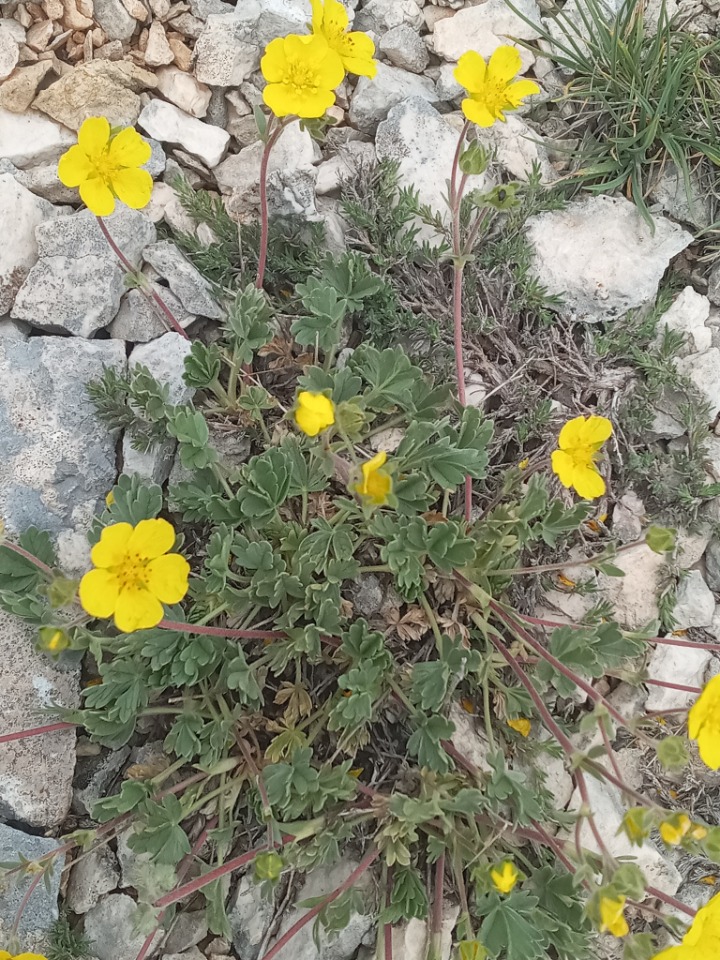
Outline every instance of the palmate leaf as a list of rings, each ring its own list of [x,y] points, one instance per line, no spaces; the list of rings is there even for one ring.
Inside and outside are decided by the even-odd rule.
[[[475,906],[477,915],[484,918],[480,930],[479,935],[491,958],[502,958],[502,960],[536,960],[545,956],[549,941],[547,933],[538,927],[536,920],[537,898],[523,892],[516,892],[501,898],[497,893],[493,892],[480,899]]]
[[[177,797],[169,795],[164,797],[160,803],[148,800],[143,806],[142,828],[140,832],[134,833],[128,838],[128,846],[137,853],[149,853],[155,863],[174,865],[190,852],[190,844],[187,836],[180,824],[185,815],[183,808]]]
[[[381,352],[370,346],[365,344],[358,348],[348,362],[350,369],[364,379],[371,388],[364,396],[366,404],[373,410],[387,410],[396,405],[407,405],[411,403],[412,393],[418,383],[424,380],[422,371],[411,363],[405,354],[389,348]]]

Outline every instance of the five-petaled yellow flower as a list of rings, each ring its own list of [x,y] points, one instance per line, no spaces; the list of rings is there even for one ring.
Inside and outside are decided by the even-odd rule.
[[[175,541],[175,531],[170,523],[162,519],[141,520],[135,527],[128,523],[119,523],[108,526],[102,532],[100,540],[92,549],[91,558],[95,567],[82,578],[79,590],[80,601],[85,611],[94,617],[107,618],[114,615],[115,626],[121,631],[127,633],[156,626],[164,616],[163,603],[178,603],[188,591],[189,564],[180,554],[169,553]]]
[[[531,731],[531,723],[529,719],[522,717],[507,719],[507,725],[524,737],[528,737]]]
[[[623,895],[616,898],[602,897],[600,901],[600,931],[610,933],[617,937],[625,937],[629,932],[629,927],[624,915],[624,910],[626,899]]]
[[[17,955],[13,955],[6,951],[0,949],[0,960],[47,960],[44,956],[34,953],[25,952]]]
[[[65,186],[78,187],[81,198],[91,212],[98,216],[108,216],[114,211],[116,198],[133,209],[141,209],[147,205],[151,197],[153,182],[149,171],[140,168],[151,158],[151,146],[131,126],[114,134],[107,119],[103,117],[91,117],[84,121],[78,133],[78,143],[70,148],[60,159],[58,165],[58,177]]]
[[[701,759],[709,768],[716,770],[720,768],[720,675],[712,678],[705,686],[700,696],[689,712],[688,719],[688,736],[697,741]]]
[[[587,499],[594,499],[603,495],[606,489],[606,485],[595,464],[596,459],[603,444],[612,434],[612,426],[609,420],[601,416],[593,415],[587,418],[581,416],[571,420],[563,426],[558,439],[558,449],[552,453],[552,468],[565,488],[574,488],[580,497]]]
[[[669,845],[674,846],[679,845],[690,830],[692,825],[689,817],[685,814],[678,814],[659,824],[659,831],[664,842]]]
[[[266,48],[261,64],[262,73],[267,83],[263,91],[263,99],[272,112],[279,118],[293,114],[301,118],[320,118],[335,101],[335,89],[343,80],[345,73],[340,55],[330,47],[324,36],[320,35],[303,36],[291,34],[271,41]]]
[[[655,956],[652,960],[716,960],[720,955],[720,894],[716,894],[703,908],[698,911],[689,929],[680,945],[668,948]]]
[[[497,891],[504,894],[508,894],[513,890],[517,883],[520,875],[515,865],[510,861],[505,861],[490,870],[490,877]]]
[[[298,428],[309,437],[314,437],[335,423],[335,408],[333,402],[323,394],[306,391],[302,391],[298,394],[296,407],[293,415]]]
[[[346,9],[338,0],[311,0],[312,12],[312,21],[311,26],[313,34],[323,36],[332,50],[340,56],[344,68],[348,73],[373,78],[377,72],[377,62],[373,59],[375,51],[374,43],[370,36],[360,31],[348,31],[349,19]]]
[[[491,127],[497,120],[505,122],[504,112],[518,109],[525,98],[540,92],[539,86],[533,81],[526,79],[515,79],[522,66],[520,52],[514,46],[504,45],[494,51],[488,63],[475,51],[469,51],[462,55],[454,72],[455,80],[466,89],[469,96],[462,101],[462,109],[467,119],[481,127]]]
[[[392,492],[393,484],[392,476],[386,471],[382,469],[388,459],[386,451],[380,451],[372,458],[361,465],[362,479],[355,484],[353,489],[368,502],[378,506],[386,503]]]

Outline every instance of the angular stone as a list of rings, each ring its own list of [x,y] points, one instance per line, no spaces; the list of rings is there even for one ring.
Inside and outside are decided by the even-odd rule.
[[[625,314],[628,310],[646,306],[654,300],[661,279],[671,260],[692,242],[692,235],[665,218],[654,218],[655,230],[654,235],[633,203],[623,198],[598,196],[571,203],[563,210],[548,212],[532,217],[527,223],[527,236],[535,250],[534,271],[549,292],[562,297],[561,315],[585,322],[607,321]]]
[[[227,132],[191,116],[172,104],[159,100],[152,100],[143,109],[138,119],[138,124],[151,136],[163,143],[177,144],[191,154],[199,158],[210,168],[217,166],[226,151],[230,136]]]
[[[260,948],[275,914],[275,906],[274,897],[263,897],[260,885],[253,882],[252,877],[246,874],[240,880],[227,914],[232,933],[233,945],[238,955],[243,960],[258,960]]]
[[[154,20],[149,28],[146,48],[144,52],[144,58],[146,65],[154,67],[158,67],[172,63],[175,55],[170,47],[163,26],[159,20]]]
[[[157,309],[139,289],[130,289],[123,295],[118,313],[107,329],[110,336],[117,339],[139,344],[155,340],[167,333],[168,329]],[[158,292],[183,328],[189,326],[197,317],[185,311],[177,297],[166,287],[152,281],[150,286]]]
[[[81,258],[92,255],[109,259],[117,263],[115,256],[98,224],[95,216],[87,209],[67,216],[59,217],[41,224],[36,231],[39,255],[43,257],[62,256]],[[144,247],[155,242],[156,230],[151,221],[140,211],[135,211],[118,203],[113,214],[104,218],[109,234],[126,258],[134,265],[139,265]]]
[[[43,163],[26,170],[21,170],[8,160],[0,159],[0,174],[10,174],[20,184],[37,196],[55,204],[68,204],[77,202],[78,194],[77,189],[65,187],[59,180],[57,174],[57,162]]]
[[[92,816],[94,805],[103,797],[112,792],[112,784],[118,780],[130,753],[129,747],[122,747],[116,750],[106,750],[96,755],[80,758],[74,780],[72,810],[75,814]]]
[[[483,58],[489,58],[499,46],[508,44],[508,37],[524,40],[533,40],[539,38],[539,33],[517,14],[502,0],[489,0],[477,6],[467,6],[450,17],[439,21],[429,39],[432,50],[445,61],[456,61],[468,50],[476,50]],[[540,24],[540,10],[535,0],[519,0],[514,5],[534,23]],[[522,73],[534,63],[534,56],[522,47],[518,47],[522,61]]]
[[[417,30],[423,25],[422,4],[418,4],[415,0],[368,0],[356,16],[354,25],[356,30],[371,31],[380,36],[397,26],[404,23]]]
[[[39,113],[29,112],[21,116],[0,108],[0,158],[9,161],[21,169],[33,166],[44,161],[57,161],[62,153],[77,140],[75,135],[69,130]]]
[[[378,62],[376,78],[360,77],[352,97],[349,114],[350,122],[366,133],[374,133],[378,124],[386,118],[391,108],[411,98],[421,98],[430,103],[438,102],[438,98],[433,82],[428,78]]]
[[[702,352],[675,360],[675,367],[680,375],[689,377],[692,382],[708,404],[711,410],[710,419],[714,418],[720,410],[720,348],[712,347]]]
[[[623,627],[630,630],[637,630],[658,619],[659,615],[658,600],[661,576],[666,564],[666,559],[642,544],[619,555],[614,559],[614,564],[624,571],[624,577],[609,577],[600,573],[598,580],[601,595],[612,603],[616,618]]]
[[[159,91],[164,97],[191,116],[200,119],[206,115],[211,97],[211,90],[205,85],[200,83],[191,75],[175,67],[162,67],[156,71]]]
[[[145,934],[136,932],[135,925],[138,904],[127,894],[111,894],[103,899],[84,916],[84,933],[90,942],[90,947],[97,960],[135,960],[143,946],[146,938]],[[164,935],[160,929],[149,952],[151,956]]]
[[[144,258],[169,284],[171,289],[188,312],[213,319],[220,319],[225,315],[212,296],[210,284],[186,258],[172,241],[165,240],[149,245],[144,252]]]
[[[427,921],[414,918],[409,921],[393,925],[392,932],[392,954],[393,960],[414,960],[418,958],[427,956],[429,943]],[[459,915],[459,907],[454,903],[444,900],[442,906],[442,912],[440,933],[439,952],[432,951],[437,960],[450,960],[453,942],[453,934]]]
[[[48,72],[52,69],[52,63],[46,60],[16,69],[0,87],[0,108],[22,115],[32,104],[36,94],[38,86]]]
[[[97,904],[103,895],[116,889],[121,878],[115,854],[105,845],[92,850],[76,863],[71,870],[64,904],[74,913],[80,915],[86,913]]]
[[[538,166],[543,183],[549,183],[556,179],[557,175],[548,157],[547,150],[534,130],[518,116],[509,114],[505,122],[486,129],[478,128],[476,135],[479,142],[485,146],[495,158],[497,163],[501,166],[515,179],[527,181],[534,167]]]
[[[23,913],[18,931],[21,949],[46,951],[49,943],[49,934],[58,917],[58,896],[62,869],[65,858],[60,856],[55,862],[55,868],[50,875],[48,890],[42,882],[37,885],[30,896]],[[29,835],[0,822],[0,862],[17,862],[20,855],[29,861],[37,861],[55,849],[59,845],[56,839]],[[0,935],[3,945],[10,943],[11,931],[17,913],[32,881],[32,876],[23,876],[19,883],[8,883],[4,888],[0,903]]]
[[[696,292],[692,286],[686,286],[659,320],[656,341],[658,346],[662,343],[665,328],[682,335],[685,340],[677,355],[684,356],[705,351],[712,345],[712,330],[706,325],[710,315],[711,305],[708,298]]]
[[[0,20],[0,80],[7,78],[13,71],[19,59],[19,45],[17,41],[8,29],[2,29],[3,22]]]
[[[678,629],[686,629],[692,627],[708,627],[714,614],[715,604],[714,598],[700,571],[691,569],[681,580],[677,590],[676,601],[673,614]]]
[[[37,828],[54,828],[66,818],[70,806],[72,777],[75,761],[75,729],[70,729],[4,744],[0,756],[0,817],[23,822]],[[0,611],[0,654],[4,666],[0,679],[0,697],[3,707],[0,717],[0,733],[9,733],[43,725],[53,721],[42,711],[56,704],[69,710],[79,707],[79,679],[77,671],[62,670],[33,648],[37,630],[7,613]],[[7,341],[0,341],[0,357],[6,351]],[[23,348],[27,342],[9,346]],[[5,473],[4,465],[0,465],[0,472]],[[3,449],[12,447],[3,443]]]
[[[128,61],[94,60],[76,67],[39,94],[35,100],[35,107],[71,129],[77,130],[88,116],[105,116],[113,126],[129,126],[135,123],[140,113],[141,101],[138,92],[144,89],[154,89],[158,84],[153,74]]]
[[[12,226],[12,242],[7,242],[0,245],[0,315],[7,313],[11,308],[17,293],[38,258],[38,251],[34,228],[44,220],[56,216],[57,211],[50,203],[37,197],[19,183],[10,174],[4,173],[0,175],[0,223]]]
[[[128,366],[131,371],[137,364],[146,367],[159,384],[169,387],[169,404],[179,404],[185,402],[192,396],[193,390],[186,385],[183,379],[185,357],[190,354],[191,343],[175,332],[169,332],[155,340],[135,347],[128,360]],[[176,443],[170,438],[145,452],[134,450],[129,437],[126,433],[123,439],[123,472],[129,474],[135,473],[155,483],[162,484],[168,479],[172,466]]]
[[[99,505],[115,481],[116,435],[101,422],[86,392],[87,383],[100,377],[106,366],[122,372],[127,364],[123,345],[115,341],[86,341],[55,337],[32,337],[27,342],[0,340],[0,434],[3,456],[0,460],[0,512],[10,532],[21,532],[33,525],[58,537],[61,564],[68,573],[82,572],[90,554],[85,534]]]
[[[380,52],[395,66],[419,74],[423,73],[429,62],[429,55],[426,44],[417,31],[406,23],[402,23],[390,30],[381,37],[379,45]]]
[[[206,26],[195,45],[195,75],[200,82],[215,86],[237,86],[252,75],[260,67],[260,47],[247,28],[233,13],[208,15]]]
[[[0,319],[0,338],[15,340],[27,340],[29,336],[30,326],[22,322],[13,320],[8,317],[4,317]]]
[[[392,108],[387,119],[380,124],[377,131],[376,146],[378,160],[397,160],[400,186],[416,188],[421,203],[427,204],[447,221],[450,217],[446,199],[446,182],[450,175],[459,132],[424,99],[413,97]],[[468,189],[484,189],[488,184],[487,176],[469,176]],[[420,238],[429,240],[437,237],[437,232],[421,224]]]
[[[94,0],[94,18],[102,29],[109,40],[129,41],[139,23],[130,15],[120,0]]]
[[[647,675],[652,680],[694,687],[702,687],[705,680],[705,674],[712,656],[710,651],[662,644],[657,646],[651,655],[647,665]],[[655,710],[664,711],[688,708],[697,698],[697,694],[687,691],[652,684],[648,684],[649,693],[645,706],[646,710]],[[708,623],[713,619],[711,613]]]

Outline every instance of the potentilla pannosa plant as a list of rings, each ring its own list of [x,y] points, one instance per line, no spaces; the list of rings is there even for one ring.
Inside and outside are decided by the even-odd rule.
[[[87,386],[107,425],[124,428],[139,450],[172,440],[181,474],[167,492],[134,476],[120,476],[90,529],[92,567],[78,582],[61,574],[50,535],[33,528],[5,538],[0,549],[0,603],[37,628],[37,646],[50,657],[85,660],[89,678],[80,711],[59,711],[47,725],[0,735],[0,744],[77,725],[95,742],[114,749],[139,740],[139,721],[165,742],[162,762],[128,770],[118,792],[94,804],[95,827],[73,831],[38,862],[4,865],[2,882],[32,885],[128,830],[128,844],[153,864],[136,881],[146,957],[157,931],[190,896],[203,897],[211,932],[229,937],[226,903],[230,876],[247,869],[268,898],[285,889],[290,872],[353,860],[347,879],[263,952],[262,960],[286,956],[296,932],[310,922],[324,938],[344,929],[352,912],[372,913],[377,922],[377,957],[392,960],[392,928],[414,917],[428,921],[428,960],[440,958],[444,901],[449,896],[461,905],[452,948],[460,960],[590,957],[597,930],[623,939],[631,960],[715,960],[720,946],[720,895],[696,912],[648,882],[637,862],[616,859],[595,822],[588,777],[614,786],[626,809],[620,830],[639,849],[656,834],[663,845],[720,862],[720,828],[697,821],[684,809],[667,809],[625,781],[613,753],[619,732],[676,771],[691,761],[680,715],[670,732],[652,716],[624,716],[595,682],[604,677],[646,682],[645,657],[654,644],[690,644],[677,636],[659,637],[657,623],[631,633],[602,613],[575,624],[531,616],[512,601],[520,577],[547,577],[576,564],[619,577],[616,555],[639,544],[617,546],[594,519],[595,501],[607,495],[603,453],[614,429],[607,417],[586,412],[565,422],[553,449],[528,450],[499,475],[490,469],[493,423],[465,401],[462,277],[477,245],[518,196],[519,184],[468,190],[468,178],[484,173],[492,160],[473,131],[494,125],[539,90],[535,82],[518,77],[522,62],[515,46],[500,46],[487,61],[471,50],[457,64],[466,120],[447,182],[457,384],[432,383],[400,348],[380,350],[366,342],[337,360],[347,330],[384,285],[361,250],[322,258],[291,290],[265,283],[266,266],[273,253],[267,201],[267,159],[286,125],[300,122],[317,137],[345,74],[375,76],[374,43],[365,33],[349,31],[348,14],[337,0],[313,0],[310,32],[274,39],[262,57],[267,115],[257,112],[263,148],[257,276],[228,299],[219,341],[194,340],[184,370],[195,400],[176,404],[143,366]],[[118,200],[142,209],[152,186],[142,168],[150,149],[138,134],[91,117],[58,171],[102,222]],[[720,769],[720,678],[698,692],[686,728],[705,765]],[[547,759],[560,757],[579,797],[571,812],[559,807],[543,773]],[[544,562],[592,523],[598,548],[579,561]],[[640,542],[659,553],[674,549],[673,531],[650,526]],[[246,442],[247,457],[232,460],[215,439],[229,427]],[[482,765],[465,751],[460,729],[476,727],[486,750]],[[678,943],[661,950],[648,923],[659,918]],[[359,592],[368,581],[383,599],[360,612]],[[20,950],[18,916],[8,948]],[[187,876],[198,857],[204,868]]]

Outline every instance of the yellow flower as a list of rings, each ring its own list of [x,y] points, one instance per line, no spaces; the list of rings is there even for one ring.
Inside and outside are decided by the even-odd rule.
[[[0,949],[0,960],[46,960],[45,956],[33,953],[24,953],[16,955],[12,955],[6,951]]]
[[[507,725],[524,737],[528,737],[531,731],[531,723],[529,719],[523,717],[520,717],[507,720]]]
[[[600,901],[600,931],[610,933],[617,937],[621,937],[626,936],[629,932],[629,927],[624,915],[624,908],[626,899],[623,895],[615,899],[607,897],[602,897]]]
[[[504,112],[517,109],[525,98],[540,92],[540,88],[535,82],[526,79],[514,80],[522,65],[519,51],[514,46],[504,45],[494,51],[488,63],[475,51],[469,51],[462,55],[454,72],[455,80],[465,88],[469,96],[462,101],[462,109],[467,119],[481,127],[490,127],[498,120],[505,122]]]
[[[671,818],[662,822],[659,827],[659,831],[663,840],[666,844],[674,846],[680,844],[692,826],[690,819],[686,814],[679,814]]]
[[[720,893],[711,899],[705,906],[698,911],[681,945],[668,948],[655,956],[652,960],[716,960],[720,955]]]
[[[381,451],[372,458],[361,465],[362,479],[355,484],[353,488],[359,495],[371,503],[377,505],[384,505],[392,492],[393,483],[391,475],[382,469],[387,459],[386,451]]]
[[[292,34],[285,37],[276,38],[268,44],[261,62],[261,69],[267,84],[263,91],[264,102],[277,117],[293,115],[303,118],[320,118],[335,101],[334,89],[342,82],[345,73],[340,56],[328,44],[327,40],[321,35],[301,36]]]
[[[42,627],[39,631],[39,645],[42,650],[53,653],[59,653],[67,649],[70,645],[70,639],[67,633],[63,630],[50,627]]]
[[[587,418],[581,416],[569,421],[563,426],[558,439],[558,449],[552,453],[552,468],[565,488],[574,488],[580,497],[587,499],[594,499],[603,495],[606,489],[605,482],[595,466],[595,461],[603,444],[612,434],[612,425],[606,418],[594,415]]]
[[[306,391],[302,391],[298,394],[296,408],[293,415],[296,423],[300,430],[308,436],[315,437],[324,430],[335,423],[335,408],[333,402],[323,394]]]
[[[323,36],[332,50],[340,56],[344,69],[349,73],[374,78],[377,72],[377,63],[373,58],[375,51],[374,43],[370,36],[360,31],[348,32],[349,18],[344,6],[337,0],[311,0],[312,12],[312,22],[311,26],[313,34]]]
[[[115,498],[112,490],[105,496],[105,504],[109,509],[115,502]]]
[[[510,893],[514,888],[518,881],[520,874],[514,864],[510,861],[505,861],[491,869],[490,876],[493,883],[497,891],[504,894]]]
[[[96,216],[106,216],[113,213],[116,198],[133,209],[141,209],[148,204],[152,192],[153,182],[149,172],[140,168],[151,158],[151,146],[130,126],[113,135],[108,119],[101,117],[92,117],[84,121],[78,133],[78,143],[70,148],[60,159],[58,165],[58,177],[65,186],[77,187],[84,203]]]
[[[108,526],[102,532],[101,539],[92,549],[91,558],[95,567],[82,578],[79,590],[80,601],[85,611],[93,617],[107,618],[114,615],[115,626],[121,631],[127,633],[156,626],[164,616],[163,603],[178,603],[188,591],[189,564],[182,556],[168,552],[175,542],[175,531],[171,524],[162,519],[141,520],[135,527],[128,523],[119,523]]]
[[[689,712],[688,719],[688,736],[697,741],[701,759],[709,768],[716,770],[720,768],[720,675],[716,675],[706,684],[700,696]]]
[[[704,840],[707,836],[708,832],[707,828],[700,824],[693,824],[689,832],[689,835],[693,840],[700,841]]]

